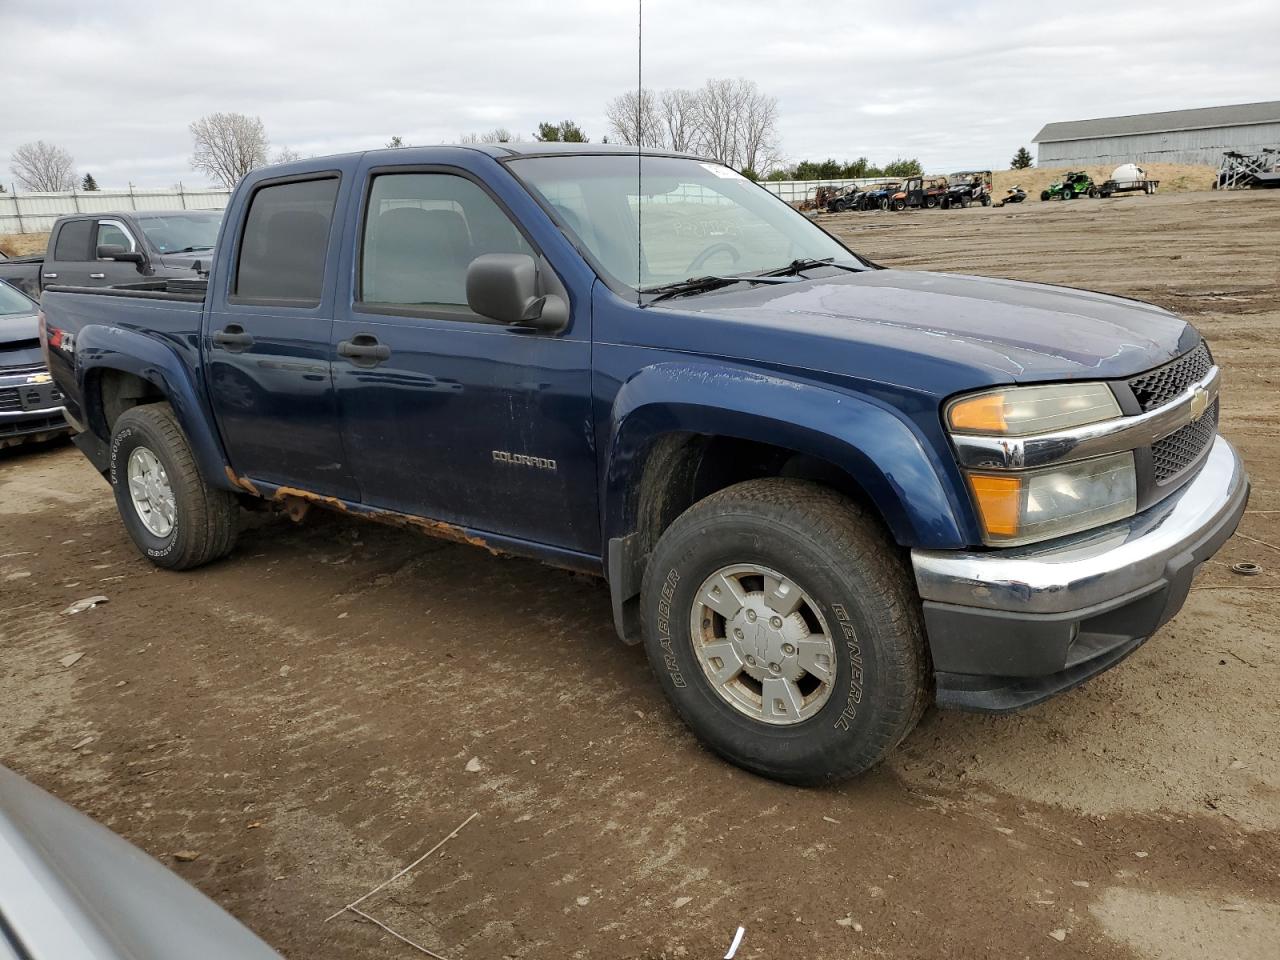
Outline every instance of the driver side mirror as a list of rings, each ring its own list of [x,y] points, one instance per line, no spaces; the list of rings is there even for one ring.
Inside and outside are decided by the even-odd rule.
[[[568,305],[562,297],[554,293],[539,294],[538,266],[533,257],[523,254],[485,254],[473,259],[466,271],[466,290],[468,306],[476,313],[505,324],[552,332],[563,329],[568,320]]]
[[[104,244],[97,247],[97,258],[101,260],[111,260],[119,262],[130,262],[141,265],[145,260],[141,252],[127,250],[123,245],[109,244]]]

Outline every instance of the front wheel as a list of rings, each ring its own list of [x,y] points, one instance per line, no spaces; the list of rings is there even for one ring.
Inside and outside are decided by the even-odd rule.
[[[121,519],[138,549],[158,567],[182,570],[199,566],[230,553],[237,535],[238,503],[233,493],[207,486],[196,465],[194,456],[169,404],[149,404],[128,409],[116,421],[110,448],[110,477]]]
[[[928,701],[928,664],[918,599],[899,555],[876,523],[840,494],[810,482],[772,478],[745,482],[716,493],[687,510],[663,534],[646,569],[642,597],[646,651],[665,692],[687,724],[705,745],[731,762],[761,775],[796,784],[819,784],[858,774],[878,763],[916,724]]]
[[[1042,202],[1051,200],[1051,195],[1049,191],[1046,190],[1041,192],[1040,199]]]

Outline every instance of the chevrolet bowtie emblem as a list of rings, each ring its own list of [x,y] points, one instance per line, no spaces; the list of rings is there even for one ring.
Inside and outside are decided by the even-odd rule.
[[[1200,419],[1207,409],[1210,401],[1208,392],[1202,387],[1197,386],[1194,390],[1191,405],[1191,417],[1193,421]]]
[[[27,377],[26,384],[43,384],[52,382],[52,378],[50,374],[46,373],[40,373]]]

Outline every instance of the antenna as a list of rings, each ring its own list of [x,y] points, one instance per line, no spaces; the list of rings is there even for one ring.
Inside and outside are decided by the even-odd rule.
[[[636,138],[637,159],[637,305],[642,307],[640,289],[643,265],[642,242],[642,215],[643,207],[642,174],[643,119],[644,115],[642,73],[643,0],[637,0],[637,118]]]

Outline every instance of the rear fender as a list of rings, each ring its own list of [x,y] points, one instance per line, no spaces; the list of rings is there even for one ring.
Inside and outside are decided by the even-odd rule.
[[[229,464],[220,442],[211,427],[211,422],[190,369],[174,349],[162,340],[132,330],[116,327],[88,326],[76,334],[75,349],[77,360],[76,375],[87,428],[105,444],[111,443],[97,382],[105,371],[116,371],[134,375],[154,386],[171,406],[192,450],[203,478],[210,486],[239,491],[233,482]]]

